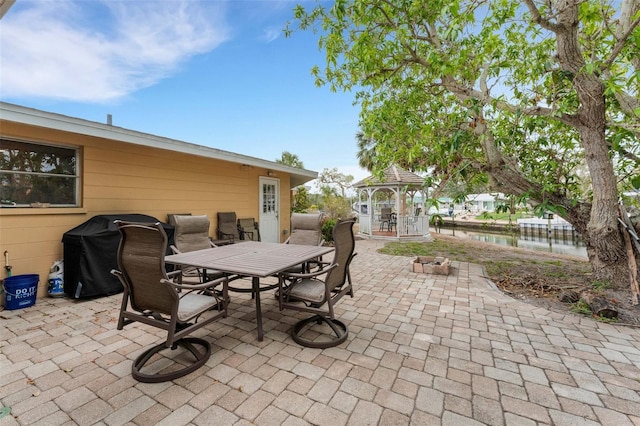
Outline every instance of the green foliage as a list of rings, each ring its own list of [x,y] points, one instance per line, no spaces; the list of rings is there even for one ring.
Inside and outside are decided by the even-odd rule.
[[[579,300],[578,302],[571,304],[571,311],[575,313],[587,315],[591,315],[593,313],[592,312],[588,304],[582,300]]]
[[[530,214],[524,211],[519,211],[514,214],[507,212],[498,213],[497,211],[493,212],[484,212],[476,216],[477,219],[486,220],[498,221],[503,221],[514,220],[522,218],[527,218],[531,216]]]
[[[371,172],[374,168],[375,160],[375,141],[372,139],[367,137],[363,132],[360,131],[356,133],[356,138],[358,150],[357,155],[359,166]]]
[[[323,239],[327,242],[333,242],[333,230],[337,221],[337,219],[332,218],[328,218],[323,222],[322,227],[322,231]]]
[[[608,281],[603,281],[597,280],[592,282],[593,287],[596,291],[600,291],[604,290],[609,289],[612,287],[610,282]]]
[[[304,186],[301,186],[296,189],[293,197],[291,211],[298,213],[306,213],[311,205],[308,192]]]
[[[318,203],[325,214],[331,219],[345,219],[351,216],[351,202],[347,196],[347,192],[350,187],[354,177],[350,175],[346,175],[338,172],[337,168],[329,169],[325,168],[318,177],[318,187],[320,191],[318,198]]]
[[[617,323],[619,322],[619,318],[615,317],[611,318],[604,317],[599,315],[594,315],[594,318],[599,321],[601,322],[608,323]]]
[[[346,198],[348,189],[349,189],[354,179],[353,175],[346,175],[338,172],[337,168],[329,169],[325,169],[318,175],[318,187],[323,194],[330,195],[337,195]]]
[[[443,226],[444,222],[442,215],[438,214],[431,214],[429,218],[429,224],[438,228],[439,227]]]
[[[348,199],[338,196],[330,194],[324,198],[324,212],[329,218],[334,219],[345,219],[350,217],[351,211],[351,204]]]
[[[280,159],[276,159],[275,162],[281,164],[301,169],[305,169],[303,163],[298,156],[287,151],[284,151],[282,154]]]
[[[510,213],[510,207],[508,204],[504,203],[501,203],[496,206],[495,211],[497,214],[506,213]]]

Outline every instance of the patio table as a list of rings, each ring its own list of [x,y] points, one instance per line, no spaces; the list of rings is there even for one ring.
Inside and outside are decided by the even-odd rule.
[[[252,294],[255,299],[258,336],[259,341],[263,340],[262,318],[260,300],[260,278],[273,276],[288,269],[334,251],[334,247],[286,244],[263,242],[246,241],[223,246],[166,256],[164,261],[167,263],[213,270],[252,278]]]

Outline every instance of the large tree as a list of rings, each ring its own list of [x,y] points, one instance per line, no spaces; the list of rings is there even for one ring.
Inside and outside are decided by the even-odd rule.
[[[492,190],[526,198],[541,210],[552,210],[569,221],[583,236],[596,279],[609,281],[616,286],[629,283],[628,259],[622,232],[618,224],[620,191],[623,185],[638,181],[640,120],[640,0],[593,1],[567,0],[484,1],[480,0],[336,0],[329,8],[320,3],[310,8],[296,6],[294,28],[318,30],[320,47],[326,52],[326,66],[313,68],[318,84],[329,84],[333,90],[354,90],[361,107],[361,129],[376,145],[376,167],[404,160],[435,173],[439,180],[469,181],[486,177]]]
[[[353,175],[348,175],[338,172],[337,168],[328,169],[326,167],[319,175],[317,181],[317,185],[321,192],[325,194],[334,194],[346,199],[347,197],[347,191],[351,186],[354,179]]]

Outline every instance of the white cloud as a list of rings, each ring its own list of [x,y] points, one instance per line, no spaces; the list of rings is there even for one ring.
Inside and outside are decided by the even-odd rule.
[[[282,33],[282,28],[271,27],[263,29],[260,39],[265,42],[269,43],[279,38]]]
[[[116,100],[142,88],[150,86],[177,70],[180,65],[195,55],[210,51],[229,38],[229,30],[224,21],[226,2],[196,2],[188,0],[158,1],[78,1],[59,0],[54,2],[48,1],[17,2],[3,18],[0,30],[0,82],[3,97],[37,97],[101,103]]]

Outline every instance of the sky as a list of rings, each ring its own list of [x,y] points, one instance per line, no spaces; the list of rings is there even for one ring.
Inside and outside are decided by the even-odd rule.
[[[129,129],[274,161],[287,151],[298,156],[306,169],[319,172],[333,168],[360,181],[369,174],[357,166],[355,134],[358,130],[359,107],[354,105],[354,93],[333,92],[327,87],[317,87],[310,69],[315,65],[324,66],[324,53],[318,49],[318,34],[297,31],[287,38],[282,30],[293,17],[293,8],[299,3],[312,8],[315,3],[304,0],[17,0],[0,21],[0,99],[5,102],[103,123],[111,113],[113,125]]]

